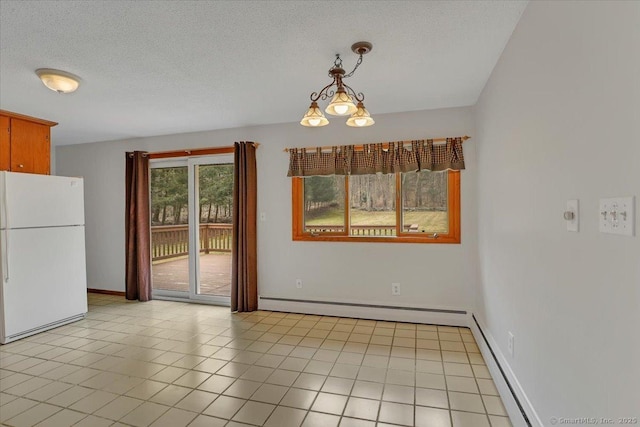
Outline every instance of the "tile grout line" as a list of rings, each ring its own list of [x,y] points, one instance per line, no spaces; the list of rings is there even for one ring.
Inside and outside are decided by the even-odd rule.
[[[339,415],[340,419],[345,418],[346,409],[350,398],[356,398],[352,394],[357,381],[367,381],[358,379],[360,369],[367,365],[362,364],[367,355],[376,355],[376,352],[368,352],[374,348],[372,342],[375,336],[384,337],[389,335],[383,334],[374,334],[380,322],[371,323],[364,325],[359,325],[358,319],[351,319],[343,324],[350,325],[348,333],[342,328],[337,328],[342,318],[336,317],[336,322],[330,322],[331,328],[327,334],[317,343],[309,347],[305,346],[298,346],[303,339],[308,338],[310,334],[325,316],[314,317],[313,325],[305,324],[306,330],[304,335],[288,335],[292,329],[302,326],[297,326],[300,322],[305,321],[305,316],[297,317],[295,323],[290,323],[286,325],[286,329],[279,330],[278,333],[267,332],[280,324],[283,320],[288,319],[288,315],[280,316],[274,319],[276,323],[269,323],[270,329],[253,331],[262,333],[248,337],[245,335],[255,327],[263,322],[261,321],[271,316],[268,314],[264,316],[245,316],[237,321],[228,322],[221,332],[206,341],[196,341],[198,346],[192,349],[185,348],[175,351],[172,350],[189,340],[189,337],[197,337],[198,333],[191,334],[188,338],[181,340],[171,340],[184,329],[176,328],[177,332],[163,339],[174,342],[174,347],[164,346],[160,346],[157,342],[150,347],[139,347],[141,348],[157,350],[160,353],[151,359],[134,359],[138,362],[143,363],[153,363],[159,365],[159,370],[155,373],[139,377],[142,383],[146,381],[155,381],[150,379],[156,375],[172,368],[184,370],[181,375],[173,378],[159,380],[164,387],[143,401],[147,402],[169,386],[182,387],[191,390],[186,395],[174,402],[168,405],[168,408],[177,408],[177,405],[187,396],[197,390],[204,392],[206,390],[197,388],[214,375],[223,375],[216,373],[231,363],[240,363],[252,367],[261,367],[255,363],[258,359],[268,354],[277,355],[277,353],[268,353],[269,349],[276,345],[285,345],[294,347],[287,354],[282,356],[283,360],[276,365],[270,365],[266,368],[274,370],[280,369],[291,372],[297,372],[297,378],[303,374],[318,375],[323,376],[322,384],[320,384],[319,389],[314,391],[316,394],[310,408],[307,411],[306,417],[315,403],[320,393],[324,393],[335,394],[346,398],[345,405]],[[66,362],[56,362],[59,363],[77,368],[76,372],[83,369],[97,371],[92,375],[80,382],[68,382],[61,380],[66,377],[55,379],[46,379],[51,382],[58,382],[67,384],[71,387],[86,387],[93,392],[106,389],[106,386],[119,382],[119,380],[110,381],[108,385],[98,383],[89,385],[82,385],[103,374],[109,374],[122,375],[122,373],[112,371],[109,367],[94,368],[94,366],[109,357],[118,358],[122,360],[132,360],[129,355],[119,354],[123,349],[108,348],[111,351],[100,351],[117,344],[126,345],[127,341],[127,336],[120,336],[125,334],[116,330],[115,333],[109,323],[117,323],[114,319],[110,320],[106,315],[100,314],[105,320],[96,320],[96,324],[91,324],[87,325],[83,328],[71,328],[65,329],[66,334],[46,340],[30,342],[30,345],[21,350],[28,354],[30,348],[34,348],[40,345],[46,345],[47,342],[57,341],[66,337],[72,339],[59,347],[49,345],[50,347],[63,348],[68,349],[67,353],[73,351],[80,351],[85,353]],[[406,351],[407,347],[400,345],[393,346],[395,337],[405,337],[395,333],[400,330],[397,327],[397,322],[393,322],[394,324],[393,329],[394,333],[391,337],[391,341],[388,345],[376,343],[387,348],[387,356],[380,356],[386,358],[385,367],[380,367],[370,366],[374,369],[385,369],[385,378],[381,384],[383,393],[390,384],[389,381],[390,370],[395,370],[411,372],[413,375],[412,387],[413,391],[413,402],[412,400],[414,422],[416,420],[417,410],[417,402],[416,397],[417,383],[416,374],[418,373],[417,366],[418,357],[417,336],[417,330],[414,324],[413,335],[413,345],[411,348],[412,357],[406,358],[407,360],[411,360],[413,369],[409,370],[404,370],[400,364],[398,369],[391,363],[396,359],[404,360],[405,358],[402,351]],[[332,373],[339,361],[341,354],[346,353],[350,353],[354,350],[353,354],[359,354],[361,358],[360,364],[354,366],[358,367],[353,377],[350,375],[345,377],[336,372],[334,377]],[[199,363],[189,368],[174,365],[179,361],[187,357],[203,357],[203,361],[212,359],[224,362],[223,366],[212,372],[200,371],[194,369]],[[296,347],[300,348],[311,349],[312,353],[307,357],[301,357],[307,360],[306,365],[298,371],[279,367],[289,358],[295,358],[299,356],[298,354],[291,356]],[[91,340],[86,333],[82,333],[82,329],[87,330],[113,332],[104,336],[97,340],[93,339],[94,342],[98,341],[107,343],[99,348],[97,348],[89,343],[74,347],[62,347],[73,342],[83,340]],[[347,379],[352,382],[346,395],[338,391],[322,390],[329,380],[329,378]],[[251,399],[262,385],[268,384],[265,379],[257,382],[249,377],[245,379],[241,378],[243,374],[228,376],[233,381],[220,392],[219,397],[233,384],[239,380],[254,381],[260,384],[247,398],[242,398],[244,401],[243,407],[247,402],[257,402]],[[196,351],[212,341],[216,337],[222,337],[229,338],[229,341],[221,346],[213,353],[206,356],[201,356],[203,353]],[[196,372],[204,374],[208,376],[204,381],[200,381],[196,386],[186,386],[175,383],[187,375],[192,372]],[[130,317],[138,319],[138,324],[149,323],[156,325],[163,325],[166,329],[167,318],[159,319],[152,316],[153,322],[143,320],[149,313],[141,314],[143,315]],[[463,340],[462,343],[466,360],[465,364],[471,369],[476,387],[479,388],[478,379],[469,358],[468,349]],[[244,352],[249,352],[263,355],[258,358],[248,362],[244,359],[235,362],[236,357]],[[91,363],[73,364],[73,362],[90,354],[103,356]],[[436,331],[438,338],[440,363],[444,371],[444,356],[442,346],[441,331],[438,331],[436,325]],[[335,357],[330,361],[322,357],[315,359],[313,358],[322,350],[336,352]],[[219,359],[215,358],[215,353],[223,349],[227,349],[238,354]],[[308,365],[314,362],[318,362],[320,367],[324,363],[328,363],[326,369],[305,371]],[[51,359],[45,359],[37,356],[50,350],[46,349],[31,356],[26,356],[25,359],[34,358],[43,361],[31,367],[33,367],[47,362]],[[450,422],[452,418],[448,388],[449,390],[447,376],[443,371],[443,377],[445,381],[445,390],[449,407]],[[361,332],[369,336],[366,343],[359,341],[351,341],[353,334],[360,334]],[[153,337],[161,334],[163,328],[158,326],[156,331],[148,331],[152,326],[138,331],[152,332],[151,335],[142,335],[145,337]],[[249,349],[250,346],[259,343],[270,344],[270,347],[263,350],[253,349]],[[45,378],[38,375],[24,374],[27,378],[11,386],[16,386],[33,378]],[[330,338],[331,331],[347,333],[347,337],[340,337]],[[168,359],[160,361],[158,359],[172,353],[176,353],[177,360]],[[376,419],[380,416],[384,395],[381,395],[378,400],[378,413]],[[279,405],[283,398],[280,398],[277,404],[268,403],[275,406],[274,407],[267,418],[268,419]],[[166,317],[170,319],[180,319],[178,313],[173,313]],[[348,344],[366,344],[361,348],[349,348]],[[116,393],[120,396],[124,396],[137,386],[133,386],[128,389],[128,391]],[[360,326],[371,328],[370,332],[356,329]],[[211,322],[218,319],[217,317],[208,317],[206,321]],[[260,340],[265,334],[271,334],[268,340]],[[296,380],[292,384],[288,386],[285,394],[294,388],[293,384]],[[460,328],[456,328],[457,335],[462,339]],[[238,340],[238,345],[228,346],[228,344]],[[483,399],[483,406],[486,418],[487,410]],[[292,340],[286,341],[285,339],[292,336],[296,338]],[[482,401],[482,395],[479,390],[477,394]],[[336,343],[340,343],[340,349],[337,349]],[[21,356],[25,356],[19,353],[10,353]],[[455,359],[450,363],[459,363]],[[237,414],[237,410],[231,417],[232,418]],[[245,343],[239,341],[241,340],[248,341]],[[204,409],[197,413],[202,414]],[[350,418],[361,419],[355,416]],[[110,402],[100,407],[107,406]],[[182,355],[182,357],[177,358],[178,355]],[[319,374],[314,372],[325,372]],[[390,328],[379,328],[382,329],[392,329]],[[316,329],[324,331],[326,329]],[[105,339],[109,337],[113,339]],[[348,363],[344,365],[352,365]],[[8,371],[18,373],[20,372]]]

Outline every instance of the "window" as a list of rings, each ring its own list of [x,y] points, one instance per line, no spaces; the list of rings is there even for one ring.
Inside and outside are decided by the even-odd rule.
[[[389,174],[312,176],[292,178],[293,214],[293,240],[440,243],[460,243],[460,171],[435,172],[420,171],[414,172]]]

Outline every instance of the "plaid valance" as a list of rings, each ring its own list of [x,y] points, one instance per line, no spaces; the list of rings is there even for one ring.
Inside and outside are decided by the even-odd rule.
[[[289,148],[290,158],[288,176],[341,175],[360,175],[380,173],[386,174],[390,173],[426,170],[430,171],[459,170],[465,169],[462,144],[462,138],[446,138],[446,144],[435,144],[432,139],[401,142],[389,142],[386,149],[383,143],[367,144],[362,145],[362,149],[356,149],[354,145],[336,146],[331,147],[331,151],[323,151],[322,147],[312,148]]]

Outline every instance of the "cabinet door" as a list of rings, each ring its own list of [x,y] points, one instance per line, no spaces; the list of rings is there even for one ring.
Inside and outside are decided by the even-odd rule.
[[[41,127],[40,132],[40,136],[32,141],[33,160],[33,168],[32,173],[41,174],[50,174],[50,129],[48,126],[38,125]]]
[[[11,161],[10,156],[10,118],[6,116],[0,116],[0,170],[10,170]]]
[[[49,127],[45,125],[35,123],[23,120],[11,118],[11,170],[15,172],[36,173],[48,174],[49,172]],[[40,159],[36,159],[36,156],[41,156],[46,143],[46,167],[43,165],[44,161]]]

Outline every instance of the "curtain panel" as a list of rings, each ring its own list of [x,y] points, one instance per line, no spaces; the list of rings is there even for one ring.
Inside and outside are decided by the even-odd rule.
[[[253,142],[236,142],[234,154],[234,189],[233,196],[234,204],[233,221],[231,311],[245,312],[257,310],[258,304],[257,279],[257,185],[256,148]]]
[[[125,178],[126,192],[125,226],[126,238],[126,275],[125,280],[126,298],[132,300],[147,301],[151,299],[151,278],[149,204],[149,159],[146,152],[135,151],[126,153],[126,174]]]
[[[445,144],[434,144],[433,139],[393,142],[388,142],[388,148],[384,148],[384,143],[364,144],[361,149],[356,150],[354,145],[336,146],[331,147],[331,151],[322,151],[322,147],[314,148],[293,148],[289,149],[290,156],[288,177],[298,177],[324,175],[360,175],[380,173],[385,174],[400,172],[426,171],[465,170],[462,142],[462,138],[456,138],[447,138]]]

